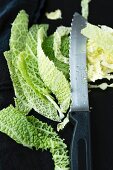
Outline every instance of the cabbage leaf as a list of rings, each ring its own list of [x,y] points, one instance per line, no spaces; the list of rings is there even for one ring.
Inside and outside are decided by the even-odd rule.
[[[19,66],[19,69],[21,73],[21,77],[19,79],[21,83],[22,89],[23,87],[23,92],[27,99],[31,107],[37,112],[46,117],[55,121],[59,121],[61,120],[59,116],[58,115],[57,111],[53,104],[43,95],[39,92],[39,90],[34,87],[34,85],[31,80],[27,73],[25,65],[24,58],[25,54],[24,56],[23,53],[19,53],[21,54],[17,57],[19,57],[17,61],[17,69]],[[25,82],[23,84],[23,78]]]
[[[34,146],[36,149],[40,149],[45,150],[49,149],[52,154],[52,155],[54,162],[55,170],[60,169],[65,170],[69,170],[69,158],[66,145],[63,141],[57,134],[53,129],[52,127],[40,121],[34,117],[32,116],[26,116],[11,105],[8,107],[0,111],[0,131],[6,134],[16,141],[17,143],[22,144],[22,145],[32,149]]]
[[[33,37],[37,37],[37,25],[32,27],[28,34],[28,15],[22,10],[17,16],[14,22],[13,23],[11,31],[10,46],[10,50],[9,52],[5,52],[4,54],[7,60],[8,65],[10,73],[14,88],[16,97],[15,102],[16,107],[21,111],[25,111],[26,115],[32,108],[36,111],[44,116],[49,118],[53,120],[60,121],[60,119],[58,116],[57,111],[54,106],[54,105],[49,102],[48,99],[44,98],[40,93],[37,93],[38,90],[34,92],[29,83],[31,83],[32,82],[32,78],[30,81],[27,77],[27,80],[29,80],[29,82],[25,80],[17,66],[17,62],[19,59],[21,55],[22,51],[26,49],[28,53],[28,50],[26,46],[26,42],[27,42],[31,49],[32,52],[36,54],[36,48],[37,38],[33,39]],[[24,74],[26,70],[26,68],[25,67],[24,70]],[[40,82],[43,84],[45,84],[41,81],[37,81]],[[33,31],[32,37],[31,38],[31,34]],[[34,60],[32,60],[32,63],[34,63]],[[34,47],[32,44],[33,41]],[[29,51],[30,55],[32,54]],[[29,36],[30,38],[30,40],[29,41]],[[41,80],[40,77],[39,80]],[[28,69],[28,71],[27,74],[29,71]]]
[[[44,143],[40,142],[40,148],[38,145],[37,149],[42,148],[48,149],[49,147],[51,154],[52,152],[53,159],[55,166],[55,170],[70,170],[69,163],[69,158],[66,144],[63,141],[57,134],[50,125],[49,127],[48,124],[44,123],[43,123],[34,117],[32,116],[28,116],[27,118],[29,122],[31,122],[33,126],[35,126],[38,132],[39,133],[41,134],[40,139],[41,137],[44,142],[42,142]]]
[[[53,48],[55,56],[58,60],[67,64],[69,63],[69,58],[66,57],[62,55],[60,48],[61,44],[61,38],[64,36],[69,34],[71,29],[72,28],[68,27],[67,27],[62,26],[58,27],[54,33],[54,37]]]
[[[68,81],[69,79],[69,64],[67,64],[59,60],[55,57],[53,47],[54,37],[55,36],[51,35],[50,36],[45,38],[42,44],[43,51],[45,52],[45,55],[49,57],[49,59],[53,61],[58,70],[62,72],[65,76]],[[66,36],[62,36],[61,41],[60,52],[61,50],[62,55],[68,58],[69,56],[69,39],[68,35],[64,35]]]
[[[16,18],[12,24],[11,32],[10,43],[9,41],[10,48],[14,55],[17,56],[25,47],[25,43],[28,31],[28,17],[27,13],[23,10],[21,10],[18,14]]]
[[[18,110],[22,111],[26,114],[31,110],[31,106],[29,105],[25,95],[24,96],[23,90],[21,86],[20,82],[16,73],[16,69],[14,65],[13,66],[12,61],[14,58],[14,54],[10,51],[6,51],[4,54],[7,61],[8,66],[10,74],[12,80],[15,93],[16,98],[15,99],[15,104],[18,109]]]
[[[64,112],[65,113],[69,107],[70,103],[70,87],[69,83],[66,79],[62,72],[59,71],[55,66],[53,62],[49,60],[49,59],[45,54],[42,48],[42,43],[43,43],[46,32],[45,31],[43,28],[40,28],[38,32],[38,41],[37,50],[39,51],[38,56],[38,66],[40,75],[45,84],[55,95],[58,100],[58,102],[60,105],[62,112]]]
[[[22,111],[24,111],[26,115],[31,109],[30,105],[29,105],[25,95],[23,93],[23,88],[22,90],[21,85],[17,75],[18,70],[17,69],[15,66],[15,61],[17,57],[17,56],[20,52],[22,50],[25,48],[25,42],[28,31],[28,16],[24,10],[20,11],[13,23],[12,25],[11,32],[10,42],[9,43],[10,47],[10,51],[8,51],[4,52],[4,55],[7,61],[8,66],[10,74],[12,80],[15,93],[16,98],[15,99],[15,103],[16,107]]]

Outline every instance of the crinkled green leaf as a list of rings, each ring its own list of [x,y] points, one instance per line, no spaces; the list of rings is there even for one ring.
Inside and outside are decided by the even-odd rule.
[[[55,166],[55,170],[59,169],[64,170],[69,170],[69,158],[66,144],[65,143],[64,144],[62,139],[60,139],[56,132],[53,130],[51,126],[49,126],[45,123],[43,123],[32,116],[26,117],[26,116],[11,105],[8,107],[0,111],[0,131],[6,134],[16,141],[16,142],[25,146],[29,148],[35,147],[36,149],[40,149],[38,148],[45,150],[49,149],[52,154]]]
[[[44,83],[40,77],[38,67],[38,60],[37,56],[39,52],[37,51],[34,52],[34,49],[37,49],[37,45],[36,42],[32,48],[33,41],[38,41],[37,37],[37,33],[38,29],[43,28],[45,31],[46,32],[48,28],[48,25],[46,24],[42,24],[38,26],[36,25],[32,26],[27,36],[26,43],[26,47],[25,52],[24,52],[19,55],[19,59],[17,63],[19,69],[22,75],[25,80],[36,94],[39,96],[39,92],[46,97],[47,100],[51,102],[51,107],[49,107],[55,111],[55,109],[57,109],[60,114],[61,115],[62,115],[61,111],[59,107],[50,94],[51,92],[47,87]],[[55,113],[53,114],[54,120],[58,121],[59,120],[57,115]],[[35,38],[31,37],[31,32],[33,35]],[[63,116],[59,117],[62,118]],[[32,32],[33,32],[35,33],[33,34]],[[29,43],[32,42],[31,44]],[[53,107],[54,107],[56,108],[52,108]]]
[[[26,44],[25,52],[22,52],[20,56],[20,61],[18,65],[18,68],[20,68],[21,73],[26,80],[27,77],[29,78],[25,81],[27,81],[29,85],[31,84],[33,85],[35,89],[39,90],[39,88],[41,93],[41,88],[43,92],[44,90],[46,94],[50,92],[49,91],[45,85],[40,77],[38,69],[38,65],[37,50],[37,33],[39,28],[42,27],[43,27],[46,31],[48,27],[49,26],[45,24],[40,25],[33,25],[30,29],[27,35]],[[23,64],[23,69],[21,68],[22,66]],[[27,80],[29,79],[29,83]],[[23,75],[27,74],[26,75],[26,76]]]
[[[69,58],[69,36],[67,35],[65,35],[61,37],[61,47],[60,47],[62,55],[68,58]]]
[[[15,100],[15,104],[20,110],[25,111],[26,115],[30,110],[31,108],[26,99],[26,96],[24,96],[23,91],[20,84],[17,74],[18,71],[16,67],[15,66],[15,61],[17,56],[25,47],[25,41],[28,31],[28,16],[24,10],[23,10],[21,11],[20,11],[13,23],[12,25],[11,32],[10,43],[9,41],[10,47],[10,51],[4,53],[5,57],[7,61],[8,66],[10,74],[13,84],[16,98]]]
[[[13,83],[16,97],[15,101],[16,107],[22,111],[24,110],[28,113],[31,109],[32,108],[34,108],[34,110],[47,117],[53,120],[60,121],[59,117],[58,116],[57,111],[51,103],[46,99],[39,94],[37,96],[36,92],[33,91],[22,76],[20,71],[18,70],[17,66],[17,62],[19,57],[19,53],[25,49],[25,43],[23,43],[22,41],[20,45],[20,43],[15,35],[15,34],[18,35],[18,30],[19,28],[20,32],[19,33],[20,40],[22,40],[24,36],[24,42],[25,42],[25,37],[24,33],[21,29],[25,30],[24,29],[24,24],[26,25],[26,23],[21,23],[23,22],[23,15],[26,16],[25,12],[23,11],[21,11],[16,18],[12,27],[10,42],[10,52],[5,52],[5,56],[7,56],[8,65],[10,65],[9,69]],[[25,27],[26,29],[26,33],[27,31],[27,27]],[[16,47],[16,53],[15,50],[14,50]],[[21,45],[22,43],[23,45],[22,47]],[[17,30],[17,25],[18,27],[18,29]],[[19,24],[20,22],[20,26]],[[28,36],[27,37],[28,39]]]
[[[5,53],[4,51],[5,58],[6,58],[9,70],[11,79],[12,80],[15,93],[16,98],[15,99],[15,104],[17,108],[21,111],[24,111],[26,115],[31,109],[31,106],[29,105],[25,95],[24,96],[23,90],[20,83],[19,79],[16,72],[18,71],[16,70],[15,65],[13,65],[12,61],[13,61],[15,57],[14,58],[14,54],[10,51],[6,51]]]
[[[30,148],[34,147],[37,149],[41,148],[42,149],[49,149],[52,154],[55,165],[55,170],[69,170],[69,158],[66,144],[58,136],[51,127],[46,124],[41,122],[33,117],[27,117],[25,116],[32,108],[44,116],[56,121],[60,121],[60,118],[62,118],[63,113],[62,115],[61,108],[65,113],[68,108],[70,101],[70,95],[69,86],[68,82],[62,72],[58,71],[56,67],[52,67],[53,73],[55,73],[55,77],[58,81],[56,85],[56,91],[51,85],[48,87],[45,82],[46,82],[46,75],[44,81],[40,76],[39,62],[40,52],[40,48],[42,52],[43,51],[41,47],[43,38],[42,40],[40,36],[38,36],[38,47],[37,44],[37,31],[42,30],[45,37],[48,25],[41,25],[39,30],[38,25],[34,25],[28,32],[28,16],[23,9],[17,16],[12,26],[11,32],[10,45],[10,51],[5,52],[5,57],[7,61],[16,96],[15,101],[16,109],[12,105],[0,111],[0,131],[8,135],[18,143],[19,143]],[[56,96],[58,98],[61,110],[51,95],[52,91]],[[58,91],[58,85],[61,91],[63,88],[66,90],[60,92],[64,95],[62,95]],[[62,81],[67,85],[59,85]],[[57,115],[57,110],[59,111],[60,117]],[[44,63],[46,60],[46,56],[44,56]],[[69,93],[66,96],[65,91]]]
[[[35,57],[37,54],[37,32],[39,28],[40,27],[36,24],[34,25],[29,29],[26,40],[25,45],[26,46],[25,49],[27,53],[33,55]]]
[[[53,48],[55,56],[58,60],[67,64],[69,63],[69,58],[67,58],[66,56],[62,56],[64,55],[62,54],[60,49],[61,43],[61,38],[64,36],[69,34],[70,33],[70,29],[72,28],[68,27],[61,26],[59,27],[58,27],[56,31],[54,33],[54,37]]]
[[[24,51],[19,54],[18,57],[17,62],[17,66],[22,76],[28,85],[31,89],[27,92],[32,91],[33,93],[33,95],[29,94],[26,92],[27,97],[29,102],[33,104],[30,105],[37,111],[41,114],[53,120],[60,121],[60,118],[58,118],[57,110],[59,111],[60,109],[56,103],[53,99],[53,97],[49,94],[50,92],[45,85],[41,79],[39,75],[38,68],[38,59],[36,53],[37,46],[36,42],[37,38],[37,31],[39,26],[39,28],[43,27],[44,30],[47,30],[48,26],[49,25],[43,24],[38,26],[36,25],[32,26],[28,33],[26,41],[26,45],[25,52]],[[44,100],[45,102],[45,109],[44,106]],[[45,99],[44,95],[45,96],[47,97]],[[34,42],[34,46],[32,45]],[[31,99],[29,98],[30,96],[31,98]],[[32,33],[32,37],[31,35]],[[22,82],[21,84],[23,84]],[[42,96],[43,94],[44,96]],[[35,96],[35,100],[34,98]],[[36,102],[37,100],[37,104]],[[32,97],[33,96],[33,99]],[[49,112],[51,113],[48,113]]]
[[[26,46],[25,49],[27,53],[28,54],[32,55],[36,60],[37,57],[37,33],[38,29],[42,27],[46,30],[48,29],[48,25],[46,24],[39,24],[41,25],[36,24],[34,25],[30,28],[28,33],[27,36],[25,46]]]
[[[6,134],[16,141],[16,142],[28,147],[31,148],[34,146],[34,139],[38,138],[37,137],[37,131],[34,126],[30,125],[32,124],[28,122],[26,117],[23,113],[19,111],[11,105],[5,109],[1,110],[0,113],[0,131]]]
[[[52,155],[55,167],[55,170],[67,170],[71,169],[69,167],[69,158],[66,144],[63,141],[57,134],[50,125],[49,127],[48,124],[44,123],[43,123],[34,117],[33,116],[29,116],[27,117],[28,121],[32,123],[32,125],[36,127],[39,134],[40,132],[41,136],[40,137],[46,142],[40,143],[40,147],[39,146],[39,144],[37,148],[44,148],[49,148],[51,153],[52,153]]]
[[[36,95],[40,95],[40,93],[43,94],[47,95],[48,94],[48,90],[46,88],[44,84],[40,78],[38,74],[38,68],[36,69],[37,62],[35,63],[33,63],[33,61],[31,57],[32,56],[28,56],[26,52],[25,53],[24,51],[20,53],[17,60],[17,66],[22,76],[25,80],[28,85],[38,94]],[[29,72],[33,72],[31,71],[36,72],[33,75]],[[30,66],[31,63],[31,69],[29,68]],[[30,59],[30,57],[31,58],[31,62]],[[28,65],[29,63],[29,67]]]
[[[36,95],[38,94],[31,89],[33,88],[29,88],[31,87],[26,83],[25,79],[23,84],[23,78],[21,74],[21,78],[20,76],[19,79],[21,86],[23,90],[24,95],[25,95],[28,102],[30,106],[31,107],[37,112],[46,117],[52,120],[56,121],[60,121],[60,119],[57,113],[57,111],[51,102],[50,102],[42,95],[40,94]],[[17,75],[19,76],[19,74]]]
[[[11,32],[10,43],[9,43],[11,51],[12,51],[15,56],[17,56],[25,47],[25,42],[28,31],[28,16],[24,10],[21,10],[18,14],[12,25]]]
[[[17,69],[19,66],[19,69],[21,73],[21,77],[19,76],[19,72],[17,73],[19,77],[18,77],[22,88],[23,90],[23,92],[26,97],[28,102],[33,109],[37,112],[41,114],[46,117],[55,121],[60,121],[60,119],[57,112],[56,107],[55,109],[54,105],[49,101],[53,99],[50,98],[52,97],[47,94],[47,96],[45,95],[45,96],[41,94],[39,90],[35,88],[34,84],[32,83],[28,75],[26,74],[28,73],[24,64],[27,64],[22,62],[24,62],[24,58],[23,54],[25,53],[19,53],[21,54],[17,57],[21,57],[17,60],[16,65],[18,62]],[[48,96],[49,100],[47,98]],[[44,93],[46,94],[47,92]],[[23,80],[24,78],[24,82]]]
[[[53,46],[54,36],[52,35],[50,36],[45,38],[45,39],[42,44],[42,46],[43,50],[47,57],[48,55],[49,59],[53,61],[55,65],[58,69],[60,71],[62,71],[66,78],[69,80],[69,64],[67,64],[58,60],[55,56],[54,53]],[[65,57],[69,57],[69,37],[67,36],[63,36],[61,39],[61,52]]]
[[[47,58],[42,48],[42,43],[44,39],[45,33],[44,29],[42,28],[41,27],[38,31],[38,44],[37,48],[39,52],[40,51],[38,54],[38,66],[40,75],[45,84],[55,95],[58,100],[58,102],[60,105],[62,111],[65,112],[66,112],[69,107],[70,103],[70,87],[69,83],[66,79],[62,72],[57,69],[52,61],[50,61],[48,57]]]

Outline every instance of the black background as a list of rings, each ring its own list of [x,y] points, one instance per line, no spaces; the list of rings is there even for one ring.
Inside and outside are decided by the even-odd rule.
[[[80,0],[46,0],[44,7],[41,11],[41,13],[39,12],[42,7],[44,0],[37,1],[39,0],[22,0],[18,1],[14,0],[1,1],[0,2],[0,109],[6,107],[13,102],[14,93],[7,66],[6,62],[3,56],[3,51],[8,50],[8,41],[10,33],[11,24],[20,9],[25,9],[30,15],[30,26],[34,23],[49,23],[50,25],[49,33],[51,33],[55,30],[57,26],[61,25],[70,26],[72,16],[75,11],[80,12]],[[91,126],[92,150],[93,170],[113,170],[113,89],[109,88],[107,90],[103,91],[99,89],[93,89],[89,94],[89,99],[91,108]],[[42,152],[40,151],[31,150],[18,144],[10,138],[2,133],[0,133],[0,170],[53,170],[53,162],[51,158],[51,154],[47,151]],[[107,25],[113,27],[113,5],[112,0],[93,0],[90,4],[90,9],[89,22],[96,24],[100,24]],[[44,14],[47,10],[49,12],[54,10],[58,8],[62,9],[62,19],[54,21],[47,20]],[[69,149],[70,148],[73,126],[69,123],[63,131],[59,134],[63,139],[64,137]],[[51,125],[56,129],[56,123],[49,120],[39,115],[32,111],[32,112],[35,116]]]

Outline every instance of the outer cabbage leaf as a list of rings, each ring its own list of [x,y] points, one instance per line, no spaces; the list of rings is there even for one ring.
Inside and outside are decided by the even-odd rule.
[[[42,43],[44,39],[45,35],[45,32],[43,28],[40,28],[38,31],[38,43],[37,50],[39,51],[38,56],[38,66],[40,75],[45,84],[55,95],[58,100],[58,102],[60,105],[62,111],[65,112],[66,112],[69,107],[70,103],[70,87],[69,83],[66,79],[62,72],[61,72],[57,69],[52,61],[50,61],[48,57],[47,58],[42,48]]]
[[[12,80],[15,93],[16,99],[15,98],[15,103],[16,107],[22,111],[25,111],[26,115],[31,109],[31,108],[27,101],[26,96],[25,97],[19,81],[17,74],[18,71],[16,67],[15,66],[15,61],[17,57],[17,56],[25,46],[25,42],[24,44],[28,31],[28,16],[24,10],[23,10],[21,11],[20,11],[13,23],[12,26],[11,31],[11,35],[9,45],[10,43],[10,51],[4,53],[5,57],[7,61],[8,66],[10,74]]]
[[[32,89],[36,88],[34,89],[40,89],[40,93],[41,91],[41,90],[46,93],[46,94],[50,92],[47,88],[44,83],[40,77],[38,69],[38,65],[37,50],[37,35],[38,29],[42,27],[46,30],[48,29],[48,25],[44,24],[40,24],[42,25],[33,25],[30,29],[27,35],[26,44],[25,52],[22,52],[20,55],[20,64],[18,64],[18,68],[20,68],[21,73],[23,76],[25,80],[28,77],[30,77],[26,80],[30,86],[30,84],[33,84],[34,88]],[[25,73],[24,75],[25,70],[27,75],[25,76],[24,77]],[[23,67],[21,66],[24,65],[23,68],[23,69],[19,67]],[[28,79],[30,80],[28,81],[27,81]]]
[[[60,113],[61,112],[60,109],[56,103],[53,99],[53,97],[49,94],[50,92],[45,85],[41,79],[39,75],[38,69],[38,65],[37,50],[36,52],[37,46],[37,32],[39,28],[44,27],[42,28],[46,31],[48,27],[48,25],[44,24],[42,24],[38,26],[37,25],[33,25],[30,29],[28,33],[26,41],[26,45],[25,52],[24,51],[19,54],[18,56],[17,63],[17,67],[19,70],[22,76],[26,82],[30,89],[30,90],[27,91],[32,91],[33,93],[33,99],[30,99],[30,97],[26,91],[27,98],[30,103],[33,103],[30,105],[34,107],[33,108],[41,114],[53,120],[60,121],[57,114],[57,109]],[[44,107],[44,100],[45,102],[45,110]],[[46,97],[46,98],[44,97],[45,95]],[[48,113],[49,111],[50,113],[50,114]],[[35,96],[35,101],[34,99]],[[42,97],[42,102],[41,100]],[[51,103],[48,102],[50,101]],[[22,82],[21,84],[23,84]],[[36,102],[37,100],[37,104]],[[42,107],[41,105],[42,103]],[[27,88],[28,90],[28,87]]]
[[[69,36],[67,35],[65,35],[61,37],[61,48],[60,46],[61,52],[63,55],[64,56],[69,58]]]
[[[42,46],[43,50],[47,57],[48,55],[49,59],[53,61],[55,65],[58,69],[60,71],[62,71],[66,78],[69,80],[69,64],[67,64],[63,62],[60,61],[55,57],[53,48],[54,36],[52,35],[50,36],[45,38],[44,42],[43,40]],[[63,36],[61,39],[61,45],[60,49],[62,54],[64,55],[62,56],[69,57],[69,37],[67,36]]]
[[[32,107],[33,108],[40,113],[47,117],[55,120],[59,120],[57,116],[57,109],[62,119],[63,115],[60,108],[59,107],[50,95],[47,94],[51,91],[44,87],[45,86],[43,82],[38,75],[38,69],[36,53],[37,53],[36,48],[37,34],[38,26],[36,25],[33,26],[28,33],[28,17],[25,11],[20,11],[20,12],[17,16],[13,24],[11,31],[10,46],[10,50],[13,56],[12,61],[13,70],[16,77],[16,81],[12,79],[13,83],[14,84],[18,84],[17,86],[15,85],[14,87],[19,87],[19,93],[17,94],[16,92],[16,97],[15,102],[17,107],[21,109],[23,108],[25,111],[26,106],[29,106],[28,109],[29,111]],[[33,62],[26,62],[28,67],[27,68],[22,66],[18,71],[17,64],[17,62],[19,57],[21,53],[25,48],[26,52],[27,50],[29,61],[33,60],[31,61]],[[41,91],[42,90],[46,97],[46,98],[40,94],[38,92],[38,97],[37,95],[38,89],[40,93]],[[43,29],[46,31],[48,27],[47,25],[43,25]],[[34,63],[34,68],[33,66],[31,63]],[[24,89],[25,87],[28,91],[28,92]],[[44,101],[45,103],[45,110],[44,108]],[[26,101],[24,102],[23,102],[23,98]],[[51,114],[51,113],[53,113],[53,118]],[[30,96],[34,96],[32,97],[30,99]],[[50,111],[50,114],[47,113]],[[18,91],[17,89],[14,91]],[[33,91],[33,95],[31,95],[32,93]],[[21,95],[20,97],[19,95],[20,93]],[[42,24],[41,26],[38,27],[42,27]],[[22,102],[23,104],[23,106],[22,107]],[[48,102],[51,101],[51,103]],[[27,43],[22,43],[25,42]],[[29,94],[27,93],[30,92]],[[30,101],[30,105],[29,104]],[[24,105],[25,102],[25,106]]]
[[[25,51],[24,51],[20,53],[17,60],[17,66],[22,76],[26,82],[30,87],[33,90],[38,94],[36,95],[40,95],[40,93],[44,95],[45,93],[45,95],[49,95],[48,92],[49,92],[46,88],[39,75],[38,76],[39,72],[38,74],[38,68],[35,66],[39,66],[37,65],[37,61],[31,59],[33,58],[29,55],[29,57]],[[31,74],[32,72],[33,74],[33,75]]]
[[[32,125],[36,127],[38,132],[39,133],[41,134],[40,138],[43,138],[41,139],[47,142],[41,143],[40,142],[40,147],[39,146],[38,144],[38,148],[43,148],[46,147],[44,148],[49,148],[51,153],[52,153],[52,155],[55,167],[55,170],[67,170],[71,169],[69,167],[69,158],[66,144],[63,141],[57,134],[53,129],[50,125],[49,127],[46,123],[43,123],[34,117],[33,116],[29,116],[27,117],[28,121],[32,123]]]
[[[25,47],[25,41],[27,36],[28,30],[28,16],[24,10],[21,10],[18,14],[16,18],[12,24],[11,33],[10,43],[9,43],[11,51],[12,51],[15,56],[17,56]]]
[[[15,93],[16,98],[15,99],[15,104],[17,108],[21,111],[22,111],[26,114],[31,110],[31,106],[29,105],[25,95],[24,96],[23,90],[21,86],[20,82],[16,73],[17,71],[15,67],[16,66],[12,64],[12,60],[14,60],[14,54],[10,51],[6,51],[4,54],[7,61],[8,66],[10,74],[11,80],[12,80]]]
[[[28,33],[27,36],[25,45],[25,47],[26,45],[25,50],[27,53],[28,54],[32,55],[36,60],[37,56],[37,33],[39,28],[43,27],[45,31],[48,29],[48,24],[42,24],[38,25],[36,24],[34,25],[30,28]]]
[[[55,166],[55,170],[59,169],[64,170],[69,170],[69,158],[66,144],[64,143],[63,142],[52,128],[53,127],[49,126],[45,123],[43,123],[35,118],[31,116],[32,117],[26,117],[26,116],[11,105],[12,106],[7,107],[7,108],[0,111],[0,131],[6,134],[16,141],[16,142],[25,146],[29,148],[35,147],[37,149],[41,149],[45,150],[49,149],[52,154]]]
[[[28,101],[28,102],[33,109],[44,116],[48,118],[56,121],[60,121],[60,119],[57,113],[57,109],[56,111],[57,106],[55,105],[57,105],[54,101],[50,95],[48,95],[47,91],[45,89],[41,89],[40,86],[37,88],[34,85],[30,78],[28,74],[28,72],[26,68],[26,62],[24,60],[25,53],[23,52],[24,53],[20,53],[20,55],[19,55],[16,63],[17,65],[17,69],[18,67],[21,73],[21,77],[20,78],[19,73],[18,71],[19,80],[21,84],[21,86],[23,90],[23,92],[26,97]],[[43,94],[44,92],[45,96]],[[24,78],[24,82],[23,80]]]
[[[37,54],[37,33],[39,26],[37,25],[33,25],[29,30],[27,36],[25,44],[25,49],[27,54],[29,54],[33,56],[34,59]]]
[[[31,148],[34,146],[34,139],[37,138],[37,130],[28,122],[26,117],[23,113],[19,111],[11,105],[5,109],[1,110],[0,113],[0,131],[6,134],[16,141],[16,142],[28,147]]]
[[[58,27],[56,31],[54,33],[54,37],[53,48],[55,56],[58,60],[67,64],[69,63],[69,58],[68,58],[64,56],[63,55],[61,52],[60,48],[61,44],[61,38],[64,36],[69,34],[71,29],[72,28],[68,27],[61,26],[59,27]]]
[[[20,52],[24,50],[26,44],[22,42],[25,42],[26,36],[29,37],[25,34],[28,33],[28,30],[26,22],[28,22],[27,20],[26,13],[23,11],[21,11],[18,15],[14,22],[11,30],[10,47],[10,52],[5,52],[5,55],[8,62],[9,69],[13,83],[16,97],[15,101],[16,107],[22,111],[25,111],[26,115],[33,107],[34,109],[34,110],[47,117],[53,120],[60,121],[59,117],[58,116],[57,111],[51,103],[41,95],[40,94],[36,95],[36,91],[35,93],[26,82],[22,76],[20,71],[19,71],[17,67],[17,63],[20,53]],[[26,21],[25,23],[25,19],[26,17]],[[35,33],[33,29],[34,35]],[[17,36],[19,36],[19,40],[18,38]],[[24,21],[24,23],[22,22]],[[23,19],[24,17],[24,20]]]

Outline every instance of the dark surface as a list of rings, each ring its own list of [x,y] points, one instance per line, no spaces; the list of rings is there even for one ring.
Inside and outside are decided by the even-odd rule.
[[[14,94],[8,71],[6,62],[3,56],[3,51],[8,50],[8,41],[10,33],[11,24],[19,10],[24,8],[30,15],[30,25],[37,22],[50,23],[50,32],[53,32],[57,26],[61,25],[70,26],[72,16],[75,11],[80,12],[80,0],[56,0],[58,1],[50,0],[46,0],[45,6],[41,12],[40,19],[39,19],[39,10],[40,6],[43,1],[35,0],[30,1],[20,0],[19,1],[15,0],[0,1],[0,109],[1,109],[7,106],[11,103],[13,103]],[[113,89],[108,88],[106,91],[98,90],[100,89],[93,90],[89,93],[90,105],[92,107],[91,112],[91,121],[92,143],[92,150],[93,166],[93,170],[113,170],[113,109]],[[49,152],[33,151],[29,149],[18,144],[11,139],[7,136],[0,132],[0,170],[53,170],[53,163],[51,158],[51,154]],[[104,1],[106,0],[93,0],[90,4],[90,12],[89,21],[94,24],[102,24],[107,25],[113,27],[113,18],[112,20],[113,12],[113,5],[112,0]],[[53,21],[47,20],[44,15],[45,11],[52,11],[58,8],[62,9],[63,19],[61,20]],[[72,135],[73,126],[69,123],[64,130],[64,131],[60,133],[60,137],[65,138],[65,141],[70,148],[70,143]],[[57,124],[38,115],[40,119],[47,122],[55,127]],[[13,4],[13,8],[10,8],[9,4]]]

